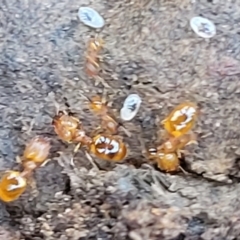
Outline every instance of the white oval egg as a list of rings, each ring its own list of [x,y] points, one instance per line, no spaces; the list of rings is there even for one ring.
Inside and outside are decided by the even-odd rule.
[[[89,7],[80,7],[78,11],[78,16],[80,20],[81,21],[86,25],[91,27],[94,28],[101,28],[103,27],[105,23],[103,18],[102,17],[98,12],[93,9]]]
[[[190,21],[190,25],[193,31],[199,36],[203,38],[212,38],[216,33],[216,28],[213,22],[212,23],[209,19],[201,17],[193,17]]]
[[[120,111],[120,115],[121,119],[125,121],[129,121],[133,119],[136,115],[140,107],[142,101],[138,94],[130,94],[125,100],[123,106]]]

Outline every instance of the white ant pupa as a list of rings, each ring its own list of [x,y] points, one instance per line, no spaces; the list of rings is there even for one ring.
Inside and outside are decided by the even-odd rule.
[[[215,25],[211,21],[206,18],[200,17],[193,17],[190,21],[190,25],[193,31],[199,36],[203,38],[212,38],[216,33],[216,29]]]
[[[86,25],[91,27],[94,28],[101,28],[103,27],[105,23],[104,24],[104,19],[102,18],[98,12],[93,9],[89,7],[80,7],[78,11],[78,16],[80,20],[81,21]]]
[[[129,121],[133,119],[136,115],[140,107],[142,101],[138,94],[131,94],[125,99],[122,109],[121,107],[120,113],[121,119],[125,121]]]

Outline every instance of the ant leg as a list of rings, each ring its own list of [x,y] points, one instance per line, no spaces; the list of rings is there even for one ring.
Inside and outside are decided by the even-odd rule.
[[[76,154],[80,148],[81,146],[81,142],[79,142],[75,147],[73,151],[73,154],[70,160],[70,164],[71,166],[75,166],[74,162],[74,158],[76,155]]]
[[[177,150],[177,153],[176,151],[178,158],[181,158],[182,156],[182,154],[184,154],[186,150]]]
[[[40,167],[44,167],[47,163],[51,161],[51,159],[46,159],[40,166]]]
[[[81,146],[81,142],[79,142],[74,149],[74,153],[75,153],[79,150]]]
[[[23,125],[22,130],[24,130],[27,135],[31,135],[30,134],[33,128],[35,121],[33,118],[30,123],[31,124],[23,123],[24,127]]]
[[[39,190],[38,192],[36,180],[32,177],[31,176],[28,180],[28,184],[31,190],[30,189],[31,195],[31,197],[35,197],[34,198],[38,196],[39,194]]]
[[[189,173],[184,170],[180,165],[179,168],[185,175],[189,175]]]
[[[88,102],[92,103],[92,99],[87,96],[86,96],[80,92],[79,92],[81,96],[85,98]]]
[[[161,123],[162,124],[164,124],[167,120],[167,118],[166,118],[162,120]]]
[[[142,156],[146,158],[150,157],[148,155],[148,150],[147,150],[144,142],[142,138],[140,138],[140,143]]]
[[[91,132],[90,136],[93,137],[97,135],[103,131],[103,129],[101,125],[98,126],[98,127]]]
[[[96,163],[95,163],[93,159],[90,155],[90,154],[87,153],[89,152],[85,152],[85,154],[87,158],[93,167],[94,168],[99,171],[100,170]]]
[[[186,145],[186,146],[192,144],[198,145],[198,142],[195,140],[190,140]]]
[[[188,134],[187,135],[189,140],[186,145],[188,145],[193,144],[198,145],[197,139],[197,135],[195,133],[191,132]]]
[[[102,56],[98,56],[99,63],[100,62],[104,62],[104,57]]]
[[[99,33],[95,33],[94,38],[95,39],[97,39],[99,37]]]
[[[56,111],[56,115],[58,115],[60,111],[60,105],[56,102],[58,101],[54,101],[55,111]]]
[[[110,88],[110,87],[105,80],[101,77],[97,75],[97,76],[94,77],[95,82],[95,86],[97,86],[101,83],[105,88]]]
[[[25,169],[21,172],[21,176],[28,179],[30,178],[31,179],[32,178],[33,170],[31,169]]]
[[[16,162],[20,164],[22,164],[22,160],[20,156],[16,156]]]
[[[108,96],[108,91],[105,89],[103,89],[102,96],[102,103],[107,106],[108,104],[108,100],[107,102]]]
[[[187,155],[191,153],[187,150],[178,150],[177,152],[178,158],[181,158],[182,156],[182,154]]]
[[[131,132],[126,129],[123,123],[119,122],[118,121],[118,126],[119,130],[123,130],[123,131],[128,137],[132,137],[132,136]]]
[[[99,68],[99,64],[97,63],[96,58],[98,58],[98,55],[97,57],[95,53],[94,56],[88,55],[86,56],[86,60],[87,62],[92,64],[93,65],[95,66],[93,67]]]

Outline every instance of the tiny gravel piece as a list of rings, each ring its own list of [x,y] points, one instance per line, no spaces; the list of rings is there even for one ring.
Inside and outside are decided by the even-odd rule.
[[[214,24],[209,20],[205,18],[201,17],[193,17],[190,21],[190,25],[194,32],[199,36],[203,38],[212,38],[216,33],[216,28]]]
[[[120,111],[120,115],[123,120],[125,121],[129,121],[133,119],[137,113],[140,107],[142,101],[140,97],[136,94],[130,94],[125,100],[122,109]]]
[[[105,23],[104,24],[104,19],[102,18],[98,12],[93,9],[89,7],[80,7],[78,12],[78,16],[80,20],[81,21],[86,25],[91,27],[94,28],[101,28],[103,27]]]

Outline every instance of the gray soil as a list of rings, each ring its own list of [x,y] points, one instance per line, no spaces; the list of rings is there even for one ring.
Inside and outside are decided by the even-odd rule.
[[[240,85],[239,81],[240,67],[240,41],[239,22],[240,8],[237,1],[223,0],[96,0],[2,0],[0,7],[0,163],[1,172],[10,169],[22,169],[16,161],[16,156],[21,155],[27,141],[36,135],[43,135],[51,138],[52,144],[50,162],[36,172],[32,181],[36,186],[28,189],[19,200],[9,204],[1,203],[0,218],[0,239],[51,240],[163,240],[240,240],[240,203],[238,199],[240,192],[239,178],[240,157]],[[124,99],[129,93],[137,93],[144,99],[141,109],[134,120],[124,125],[131,134],[131,138],[122,131],[120,133],[130,150],[128,157],[123,163],[115,164],[95,159],[101,170],[97,170],[92,167],[82,150],[76,155],[74,168],[69,164],[74,146],[63,143],[55,134],[51,125],[52,118],[56,112],[56,104],[63,108],[68,104],[70,108],[82,121],[86,131],[91,132],[99,123],[99,119],[89,111],[85,96],[90,97],[98,94],[105,94],[118,114]],[[198,136],[198,145],[189,146],[183,165],[186,173],[166,174],[161,172],[143,156],[142,150],[162,140],[157,137],[157,131],[163,131],[159,121],[164,119],[174,106],[186,100],[196,102],[202,110],[194,131]],[[102,75],[106,84],[96,86],[93,80],[88,78],[84,71],[86,41],[97,33],[104,39],[105,43],[102,54]],[[104,28],[98,32],[83,25],[77,17],[78,8],[83,5],[93,7],[103,16],[106,22]],[[199,37],[190,29],[189,20],[198,14],[215,22],[217,30],[216,36],[207,40]]]

